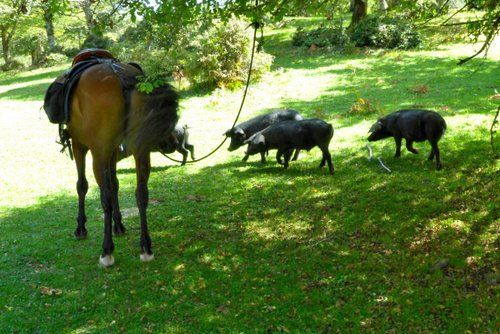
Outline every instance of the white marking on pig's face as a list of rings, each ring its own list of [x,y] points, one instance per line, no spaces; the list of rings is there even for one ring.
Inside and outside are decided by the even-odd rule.
[[[369,133],[373,133],[381,130],[383,126],[382,122],[379,119],[377,122],[372,125],[369,131]]]

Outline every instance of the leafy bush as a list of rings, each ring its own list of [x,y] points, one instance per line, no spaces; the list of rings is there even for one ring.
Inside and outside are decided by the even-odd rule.
[[[226,22],[213,22],[209,25],[202,26],[197,24],[185,26],[181,31],[176,32],[175,39],[167,40],[148,32],[157,31],[158,27],[147,27],[140,25],[134,28],[127,29],[119,39],[120,43],[116,43],[110,48],[111,52],[124,61],[138,61],[148,75],[143,80],[142,88],[150,87],[149,83],[154,84],[168,79],[173,79],[180,85],[187,83],[207,88],[224,87],[232,89],[240,86],[246,80],[251,53],[251,29],[247,29],[248,24],[234,18]],[[268,72],[273,60],[272,56],[261,51],[255,53],[252,74],[252,80],[258,80],[264,73]],[[137,34],[140,29],[141,32],[142,40]]]
[[[417,47],[421,43],[421,39],[418,33],[412,25],[400,18],[373,16],[371,16],[359,22],[355,27],[351,35],[351,39],[359,48],[364,46],[393,49],[409,49]]]
[[[318,47],[324,47],[331,46],[335,47],[342,48],[348,43],[349,39],[347,35],[341,25],[338,27],[326,27],[322,26],[316,29],[309,31],[307,31],[300,27],[296,30],[292,37],[292,45],[297,46],[303,46],[310,47],[315,44]]]
[[[113,43],[113,41],[109,38],[104,36],[100,36],[96,34],[89,34],[85,40],[82,46],[82,49],[91,48],[108,49]]]
[[[63,54],[70,58],[72,58],[76,56],[81,50],[82,49],[75,47],[71,47],[73,48],[67,48],[63,50]]]
[[[222,87],[235,88],[245,81],[247,74],[251,53],[251,40],[248,34],[250,31],[246,29],[247,26],[243,21],[232,19],[227,22],[220,22],[215,24],[197,36],[190,46],[191,51],[191,57],[185,66],[186,74],[191,82],[205,85],[211,87]],[[272,56],[263,52],[256,52],[255,54],[252,78],[257,79],[261,78],[264,73],[268,71],[273,60]]]
[[[23,69],[26,66],[20,62],[14,59],[13,59],[7,63],[3,64],[0,68],[3,71],[14,71]]]
[[[369,99],[361,97],[358,97],[353,105],[349,108],[349,113],[354,114],[362,115],[369,114],[373,114],[380,113],[381,109],[379,104],[378,102],[372,103]]]
[[[52,66],[63,63],[68,61],[68,57],[64,54],[60,53],[50,53],[45,56],[43,60],[43,65],[46,66]]]

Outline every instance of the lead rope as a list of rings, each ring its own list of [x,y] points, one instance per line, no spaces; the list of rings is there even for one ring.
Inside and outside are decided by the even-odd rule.
[[[257,31],[261,27],[261,40],[263,37],[263,24],[258,22],[254,22],[250,25],[254,28],[253,36],[252,49],[250,61],[249,65],[248,76],[247,76],[245,88],[239,110],[235,119],[231,127],[234,128],[239,118],[243,108],[245,101],[250,81],[253,64],[254,59]],[[186,161],[186,163],[193,163],[198,162],[207,158],[213,154],[220,149],[227,139],[228,137],[226,136],[219,145],[215,148],[209,153],[201,158],[189,161]],[[175,162],[182,163],[183,161],[172,158],[163,152],[159,152],[168,159]],[[256,9],[258,6],[258,0],[256,0]]]

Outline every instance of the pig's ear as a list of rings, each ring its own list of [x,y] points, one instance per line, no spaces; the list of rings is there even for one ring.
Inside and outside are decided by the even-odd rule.
[[[371,133],[379,131],[382,129],[382,123],[379,121],[378,121],[372,125],[369,131],[369,133]]]
[[[234,131],[234,128],[230,128],[232,129],[227,130],[223,135],[228,137],[232,135]]]

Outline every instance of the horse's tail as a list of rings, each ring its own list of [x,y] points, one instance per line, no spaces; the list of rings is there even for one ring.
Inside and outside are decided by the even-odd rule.
[[[151,151],[151,150],[167,138],[174,128],[178,119],[177,111],[178,105],[178,95],[171,85],[168,84],[154,89],[152,93],[143,97],[144,104],[143,105],[144,118],[138,127],[135,131],[133,144],[138,152]]]

